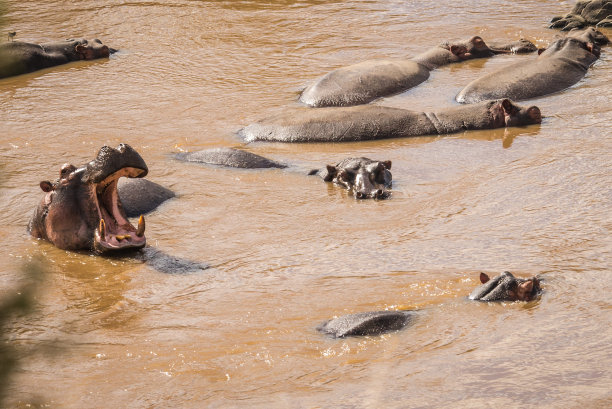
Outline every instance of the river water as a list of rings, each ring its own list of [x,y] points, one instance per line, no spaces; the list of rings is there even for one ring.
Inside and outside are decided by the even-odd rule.
[[[520,104],[536,104],[545,116],[542,125],[453,135],[344,144],[244,144],[235,132],[243,126],[288,107],[297,107],[297,93],[314,79],[334,68],[372,58],[411,57],[445,40],[479,35],[489,42],[526,38],[544,48],[558,32],[545,28],[551,17],[569,11],[574,1],[486,0],[421,2],[400,0],[134,1],[9,1],[4,31],[17,31],[17,40],[43,42],[72,37],[98,38],[121,51],[107,60],[75,63],[0,81],[0,295],[14,293],[30,260],[44,260],[45,272],[34,312],[11,320],[7,336],[22,362],[8,389],[7,407],[256,407],[269,408],[496,407],[609,408],[612,404],[611,216],[612,212],[612,47],[607,47],[582,81],[564,92]],[[211,265],[203,272],[168,275],[135,258],[106,258],[58,249],[29,237],[24,228],[41,195],[39,181],[56,178],[62,163],[85,164],[103,144],[115,145],[124,142],[138,150],[149,165],[149,179],[175,190],[178,196],[147,216],[148,245],[170,255]],[[350,155],[393,161],[393,195],[387,201],[358,201],[306,172]],[[454,105],[454,95],[473,78],[512,62],[536,57],[528,55],[477,60],[438,69],[420,87],[375,103],[418,110],[432,110]],[[403,331],[374,337],[333,340],[315,331],[317,324],[336,315],[383,309],[420,309],[416,323]],[[478,272],[496,274],[508,269],[520,276],[542,275],[545,292],[536,302],[491,304],[470,302],[465,298],[478,283]],[[236,146],[291,165],[287,169],[245,171],[182,163],[171,159],[172,152]]]

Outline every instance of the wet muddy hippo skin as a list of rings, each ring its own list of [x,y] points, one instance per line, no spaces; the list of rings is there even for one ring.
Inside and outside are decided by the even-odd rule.
[[[48,181],[41,182],[40,187],[46,193],[35,210],[28,226],[31,235],[38,238],[46,239],[59,248],[72,250],[89,249],[102,253],[144,247],[146,243],[144,216],[140,218],[137,228],[131,225],[126,216],[117,192],[117,182],[120,177],[139,178],[146,176],[148,169],[142,157],[128,145],[122,144],[116,149],[106,146],[102,147],[94,160],[79,169],[67,163],[61,167],[59,179],[53,183]]]
[[[392,331],[400,330],[412,322],[414,316],[414,312],[408,311],[375,311],[352,314],[332,319],[323,323],[317,327],[318,331],[328,334],[336,338],[341,338],[349,336],[357,336],[378,335]]]
[[[348,158],[343,160],[335,165],[327,165],[325,169],[311,171],[308,175],[319,175],[325,182],[332,182],[344,187],[353,193],[356,198],[361,199],[371,198],[378,199],[383,199],[388,198],[390,194],[387,189],[390,189],[392,184],[392,175],[390,171],[392,163],[391,161],[374,161],[368,158],[362,157],[360,158]]]
[[[405,91],[427,80],[431,70],[441,66],[470,59],[489,57],[499,53],[528,52],[538,49],[533,44],[525,40],[493,48],[486,45],[482,38],[475,36],[467,41],[450,44],[445,43],[411,59],[401,60],[371,60],[340,68],[327,74],[305,89],[300,96],[300,102],[312,107],[341,106],[348,106],[368,103],[378,98],[391,95]]]
[[[79,60],[91,60],[101,58],[108,58],[111,53],[116,51],[103,44],[97,39],[92,40],[80,39],[71,39],[63,41],[51,43],[35,44],[17,41],[0,44],[0,78],[18,75]]]
[[[277,162],[247,151],[231,148],[215,148],[206,150],[185,153],[183,152],[175,154],[175,158],[182,161],[202,163],[221,166],[240,168],[247,168],[251,169],[258,168],[286,168],[287,165]]]
[[[540,281],[536,276],[528,279],[524,279],[515,277],[509,272],[505,272],[491,280],[486,273],[480,273],[480,280],[482,285],[477,288],[470,294],[469,299],[481,301],[531,301],[541,292]]]
[[[551,21],[550,28],[557,28],[563,30],[570,30],[576,28],[582,28],[586,26],[608,27],[612,27],[612,0],[591,0],[587,1],[578,1],[572,10],[567,15],[554,17]]]
[[[335,318],[325,322],[317,327],[319,331],[337,338],[352,336],[378,335],[392,331],[399,330],[412,323],[419,311],[374,311],[347,315]],[[541,291],[540,282],[537,277],[526,279],[517,278],[507,271],[491,280],[486,274],[480,273],[480,281],[484,284],[476,288],[470,295],[468,299],[482,301],[530,301],[537,297]]]
[[[165,201],[175,197],[175,193],[169,189],[146,179],[121,178],[118,183],[117,189],[126,217],[135,217],[146,214],[154,210]]]
[[[574,32],[564,38],[556,40],[536,58],[520,62],[503,67],[471,82],[457,95],[456,100],[461,103],[473,103],[498,98],[510,98],[514,100],[522,100],[539,97],[566,89],[583,78],[589,68],[599,57],[600,49],[598,44],[608,39],[601,33],[593,29],[582,32]]]
[[[456,133],[467,130],[488,129],[541,123],[541,113],[537,107],[522,108],[513,104],[508,98],[467,106],[452,107],[436,112],[418,112],[395,108],[373,105],[350,107],[310,109],[298,109],[273,116],[243,128],[239,133],[247,142],[258,141],[301,142],[342,142]]]

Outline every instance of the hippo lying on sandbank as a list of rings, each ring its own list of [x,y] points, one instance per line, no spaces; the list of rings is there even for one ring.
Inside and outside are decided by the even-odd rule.
[[[357,313],[335,318],[327,321],[318,326],[317,330],[337,338],[352,336],[378,335],[392,331],[400,330],[413,322],[419,311],[381,311]],[[525,279],[517,278],[507,271],[491,280],[485,273],[480,273],[480,281],[484,284],[477,288],[470,294],[469,299],[483,301],[530,301],[536,298],[541,291],[540,280],[536,277]]]
[[[441,66],[470,59],[491,57],[496,54],[505,53],[513,53],[532,52],[538,50],[535,45],[525,40],[496,47],[489,47],[480,36],[475,36],[465,42],[445,43],[411,59],[401,60],[371,60],[340,68],[327,74],[308,87],[301,93],[300,102],[312,107],[348,106],[368,103],[378,98],[391,95],[405,91],[427,80],[432,70]]]
[[[292,110],[265,119],[241,129],[239,133],[247,142],[258,141],[301,142],[343,142],[419,136],[449,134],[468,130],[491,129],[504,127],[537,124],[541,123],[541,113],[537,107],[522,108],[514,104],[508,99],[495,100],[473,105],[453,107],[436,112],[416,112],[403,109],[372,105],[349,107]]]
[[[600,32],[591,28],[587,30],[571,32],[567,37],[556,40],[534,60],[523,61],[498,69],[471,82],[457,95],[456,100],[461,103],[473,103],[498,98],[510,98],[516,100],[522,100],[534,98],[564,90],[582,79],[591,65],[600,57],[600,44],[605,44],[610,41]]]
[[[50,43],[35,44],[18,41],[0,44],[0,78],[24,74],[38,70],[80,60],[91,60],[101,58],[108,58],[110,54],[116,51],[103,44],[97,39],[92,40],[80,39],[70,39],[68,40]]]
[[[117,182],[120,177],[139,178],[146,176],[148,169],[142,157],[127,144],[121,144],[118,148],[102,147],[94,160],[79,169],[69,164],[62,165],[57,182],[44,181],[39,184],[45,194],[29,222],[28,229],[32,236],[45,239],[60,248],[73,250],[88,249],[102,253],[128,249],[142,248],[146,245],[144,217],[140,216],[137,228],[129,223],[117,191]]]
[[[554,17],[551,21],[549,28],[558,28],[565,31],[577,28],[582,28],[586,26],[593,25],[599,27],[612,27],[612,0],[589,0],[585,1],[579,1],[569,13],[563,16]]]

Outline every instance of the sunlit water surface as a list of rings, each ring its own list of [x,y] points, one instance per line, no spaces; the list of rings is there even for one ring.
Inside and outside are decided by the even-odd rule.
[[[23,359],[9,390],[8,406],[47,405],[51,407],[305,407],[608,407],[612,406],[611,194],[612,48],[608,46],[583,80],[566,91],[523,104],[538,104],[546,118],[540,126],[466,133],[447,137],[402,139],[346,144],[250,144],[243,148],[291,165],[288,169],[247,171],[179,163],[170,157],[173,152],[244,145],[236,133],[239,128],[287,107],[297,107],[298,92],[315,78],[334,68],[372,58],[413,56],[445,40],[480,35],[488,42],[525,38],[545,47],[557,33],[545,28],[550,18],[570,10],[572,1],[294,1],[55,1],[9,1],[5,30],[16,30],[18,40],[41,42],[71,37],[98,38],[121,51],[107,60],[76,63],[0,81],[0,266],[1,294],[11,294],[20,283],[20,270],[32,259],[43,259],[47,270],[34,314],[14,319],[7,335]],[[179,195],[147,217],[149,246],[178,257],[211,265],[207,271],[189,274],[164,274],[133,257],[109,259],[62,250],[30,238],[24,229],[40,196],[39,181],[56,178],[63,162],[81,165],[92,159],[102,145],[132,144],[148,162],[150,179],[171,188]],[[342,190],[305,175],[307,171],[351,156],[393,160],[393,196],[387,201],[356,201]],[[454,105],[454,95],[473,78],[514,61],[535,58],[529,55],[478,60],[439,69],[420,87],[376,103],[418,110],[432,110]],[[315,332],[321,321],[345,313],[397,308],[422,310],[412,328],[382,336],[335,340]],[[545,293],[538,302],[483,304],[466,301],[480,271],[496,274],[506,269],[522,276],[542,274]]]

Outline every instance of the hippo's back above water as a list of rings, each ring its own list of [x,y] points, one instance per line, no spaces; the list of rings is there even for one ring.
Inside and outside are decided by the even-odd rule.
[[[415,312],[411,311],[376,311],[372,312],[367,312],[352,314],[335,318],[321,324],[317,329],[322,332],[338,338],[342,337],[351,336],[379,335],[386,332],[398,330],[403,328],[411,322],[414,317]]]
[[[251,169],[260,168],[283,168],[287,167],[286,165],[266,158],[262,156],[246,151],[240,149],[228,148],[215,148],[206,150],[191,152],[182,152],[175,155],[175,159],[190,162],[194,162],[220,166]]]
[[[314,107],[337,106],[349,106],[367,103],[377,98],[390,95],[405,89],[411,88],[425,81],[430,75],[429,70],[424,66],[412,60],[370,60],[337,69],[327,74],[303,91],[300,98],[301,103]]]

